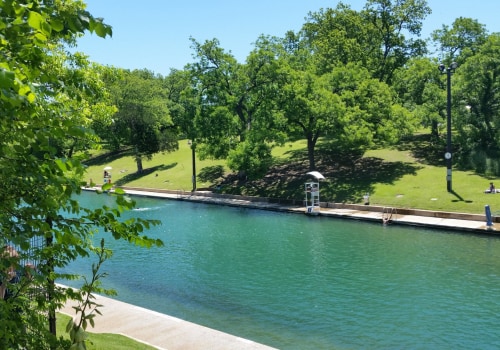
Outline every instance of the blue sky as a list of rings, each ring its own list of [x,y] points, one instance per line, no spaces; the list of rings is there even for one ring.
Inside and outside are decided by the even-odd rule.
[[[163,75],[167,75],[171,68],[181,69],[188,63],[193,61],[190,37],[202,42],[208,39],[218,38],[223,49],[231,52],[239,62],[243,62],[253,47],[252,43],[262,34],[281,37],[289,30],[296,31],[300,29],[309,12],[316,12],[321,8],[336,7],[338,0],[210,0],[86,0],[88,10],[96,17],[103,17],[106,23],[113,27],[113,37],[105,39],[89,34],[78,41],[78,50],[88,54],[90,59],[101,64],[130,69],[139,69],[146,68]],[[443,24],[449,25],[460,16],[473,18],[484,24],[489,32],[500,32],[500,0],[452,0],[427,0],[433,12],[424,23],[423,36],[427,37],[433,30],[441,28]],[[355,10],[361,10],[366,2],[359,0],[343,0]]]

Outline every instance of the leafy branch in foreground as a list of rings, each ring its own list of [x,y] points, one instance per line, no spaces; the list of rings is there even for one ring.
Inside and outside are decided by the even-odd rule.
[[[104,248],[104,239],[101,239],[100,247],[92,250],[97,254],[98,262],[92,264],[92,276],[90,281],[84,276],[85,282],[81,289],[80,294],[75,295],[80,299],[80,304],[72,307],[76,312],[75,318],[71,319],[67,325],[66,330],[70,334],[71,344],[70,349],[86,349],[87,334],[86,331],[89,323],[93,328],[95,325],[95,318],[96,314],[102,315],[99,309],[102,305],[95,302],[95,297],[92,293],[102,293],[108,295],[116,295],[115,290],[107,290],[102,288],[101,278],[106,277],[107,273],[100,273],[99,271],[105,260],[112,256],[112,251]],[[80,316],[78,320],[78,313]]]

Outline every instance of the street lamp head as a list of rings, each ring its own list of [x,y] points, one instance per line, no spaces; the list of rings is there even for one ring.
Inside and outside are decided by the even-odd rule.
[[[438,67],[439,71],[442,73],[444,73],[446,71],[454,71],[458,66],[459,65],[455,62],[452,62],[448,68],[443,64],[440,64]]]

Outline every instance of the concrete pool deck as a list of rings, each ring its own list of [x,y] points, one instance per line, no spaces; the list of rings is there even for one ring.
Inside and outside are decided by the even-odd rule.
[[[225,333],[147,309],[96,294],[94,302],[103,306],[99,309],[103,315],[96,316],[94,329],[90,327],[86,330],[92,333],[110,333],[123,335],[158,349],[179,350],[197,350],[201,349],[210,350],[233,350],[237,349],[246,350],[272,350],[273,348],[245,339]],[[75,303],[69,302],[59,311],[72,317],[76,314],[72,307]]]
[[[88,328],[88,332],[121,334],[160,349],[181,350],[197,350],[206,349],[229,350],[238,349],[247,350],[274,349],[268,346],[176,318],[150,310],[98,295],[96,295],[96,303],[103,305],[101,309],[102,314],[96,318],[96,328]],[[441,213],[422,211],[412,211],[395,208],[386,208],[356,205],[347,206],[343,205],[338,207],[328,205],[321,208],[320,216],[362,220],[383,223],[385,217],[390,223],[469,232],[472,233],[497,235],[495,224],[496,218],[491,226],[486,225],[485,215],[477,215],[454,213]],[[204,203],[244,207],[295,213],[305,213],[305,208],[301,206],[260,201],[250,198],[231,196],[211,196],[204,193],[178,192],[157,190],[124,188],[126,194],[141,196],[191,201]],[[74,315],[71,302],[59,311],[70,315]]]
[[[438,229],[473,232],[480,234],[491,234],[496,235],[500,229],[500,217],[493,217],[492,226],[487,226],[486,216],[478,214],[440,212],[365,205],[352,205],[325,203],[320,210],[320,216],[353,219],[375,222],[396,224],[425,227]],[[304,205],[275,203],[265,199],[247,197],[214,195],[202,192],[166,191],[146,189],[123,188],[127,194],[134,195],[190,201],[212,204],[216,204],[295,213],[305,213]]]

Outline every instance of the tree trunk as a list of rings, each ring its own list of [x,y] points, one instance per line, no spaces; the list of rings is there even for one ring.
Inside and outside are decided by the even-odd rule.
[[[315,142],[312,137],[308,136],[307,139],[308,161],[309,159],[309,170],[312,171],[316,170],[315,167],[315,159],[314,155],[315,151]]]
[[[143,170],[142,157],[139,155],[138,154],[135,158],[137,166],[137,173],[139,173],[139,174],[143,172]]]
[[[431,124],[431,134],[434,139],[438,139],[439,137],[439,123],[437,121],[433,120]]]

